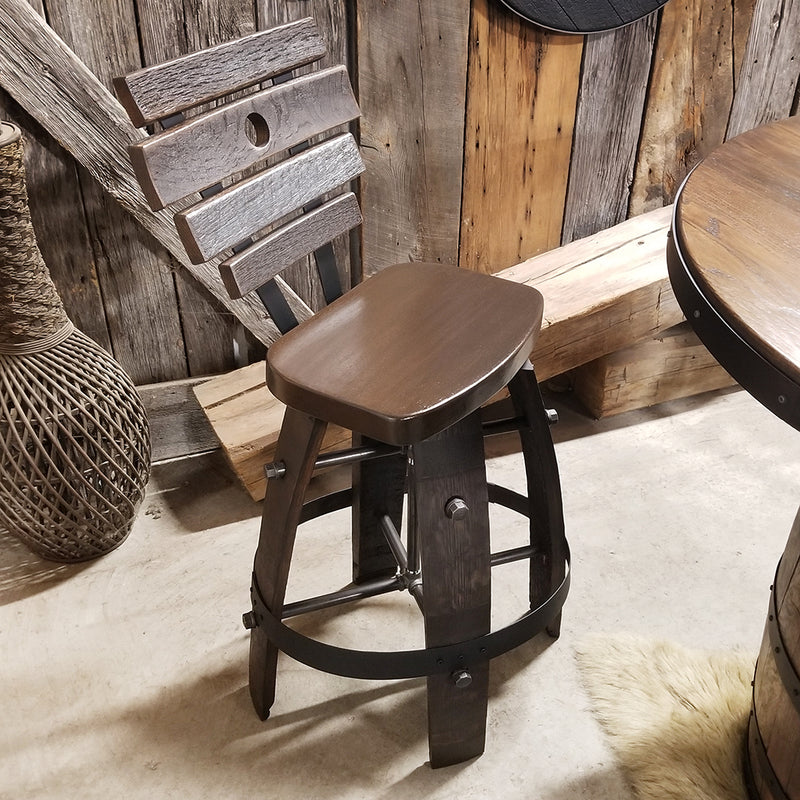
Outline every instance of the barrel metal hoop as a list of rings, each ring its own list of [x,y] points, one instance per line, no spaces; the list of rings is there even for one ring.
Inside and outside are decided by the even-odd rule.
[[[745,745],[745,775],[747,787],[751,800],[759,800],[760,795],[755,784],[753,767],[750,754],[754,751],[757,759],[758,773],[765,781],[773,800],[790,800],[783,788],[778,777],[775,773],[765,748],[759,727],[755,709],[755,702],[753,702],[746,741],[749,741],[749,747]]]
[[[781,633],[778,616],[777,601],[775,588],[777,584],[777,574],[771,591],[767,626],[772,655],[776,668],[786,692],[796,711],[800,716],[800,679],[790,658]]]

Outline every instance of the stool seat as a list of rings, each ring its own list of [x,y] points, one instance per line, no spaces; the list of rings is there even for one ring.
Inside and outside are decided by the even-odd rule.
[[[291,407],[387,443],[401,445],[420,441],[464,418],[506,385],[528,358],[542,323],[543,299],[537,290],[490,276],[434,263],[411,263],[392,266],[365,281],[279,340],[268,352],[267,384],[274,395]]]

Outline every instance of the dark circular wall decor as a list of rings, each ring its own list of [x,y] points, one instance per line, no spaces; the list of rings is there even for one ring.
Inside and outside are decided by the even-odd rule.
[[[590,33],[614,29],[624,26],[658,10],[668,0],[501,0],[505,5],[525,19],[547,28],[566,33]]]

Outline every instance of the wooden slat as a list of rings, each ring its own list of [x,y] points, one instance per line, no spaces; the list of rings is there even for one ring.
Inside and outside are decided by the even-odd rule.
[[[470,11],[469,2],[386,2],[382,0],[360,0],[357,4],[359,83],[358,97],[362,109],[361,140],[367,169],[361,185],[361,202],[365,220],[363,231],[363,261],[365,274],[371,274],[391,264],[410,260],[457,264],[461,202],[468,31]]]
[[[0,84],[82,164],[111,196],[119,202],[151,233],[210,291],[262,341],[269,344],[280,336],[258,301],[247,298],[232,300],[227,296],[214,261],[194,267],[182,246],[169,214],[165,211],[154,213],[147,207],[127,155],[127,146],[143,137],[129,122],[121,106],[86,67],[23,0],[4,0],[0,6]],[[297,297],[290,301],[299,317],[307,317],[311,312]]]
[[[732,103],[736,70],[734,30],[748,25],[753,1],[731,4],[709,4],[700,0],[691,0],[687,3],[668,3],[663,10],[658,35],[629,212],[635,215],[673,202],[678,187],[690,169],[724,141]]]
[[[628,347],[579,367],[572,372],[572,385],[575,395],[595,418],[607,417],[628,411],[735,385],[735,381],[717,362],[694,333],[688,323],[683,323],[668,330],[651,340]]]
[[[261,286],[289,265],[308,255],[337,236],[359,225],[362,219],[357,200],[353,193],[347,193],[290,222],[219,265],[222,279],[230,295],[237,298]]]
[[[797,56],[797,33],[800,28],[800,3],[781,0],[758,0],[755,11],[728,127],[727,139],[764,123],[784,118],[790,114],[797,89],[800,72],[800,60]]]
[[[657,334],[684,319],[670,288],[664,253],[671,211],[670,207],[645,214],[602,232],[537,257],[498,274],[506,279],[533,284],[545,297],[545,321],[532,355],[540,381],[639,341],[650,339]],[[197,396],[219,438],[236,473],[254,498],[259,499],[264,492],[263,464],[272,460],[284,406],[266,391],[264,363],[250,365],[196,387]],[[345,432],[339,431],[340,442],[345,441]]]
[[[473,0],[470,42],[460,256],[459,266],[488,273],[496,272],[560,244],[584,37],[548,33],[510,13],[494,0]]]
[[[627,217],[629,195],[654,42],[657,17],[651,16],[619,30],[587,37],[584,59],[562,239],[566,243],[619,223]]]
[[[119,98],[135,125],[141,127],[164,117],[238,90],[320,58],[325,53],[325,46],[312,20],[308,18],[285,26],[255,33],[241,39],[228,42],[151,67],[145,68],[113,81]]]
[[[254,9],[243,5],[240,0],[209,0],[200,4],[187,5],[181,0],[137,0],[140,46],[145,66],[157,64],[191,52],[255,32],[256,22]],[[173,270],[181,315],[182,329],[190,375],[208,375],[224,373],[241,365],[264,357],[263,346],[252,337],[246,334],[242,325],[229,311],[184,269]]]
[[[242,171],[260,161],[335,127],[355,119],[359,113],[345,68],[340,66],[299,78],[245,97],[178,125],[131,147],[130,154],[135,170],[151,208],[157,210],[184,197],[221,181],[233,173]],[[256,115],[257,121],[251,133],[247,126],[251,115]]]
[[[135,383],[183,378],[188,374],[175,287],[166,252],[154,243],[83,171],[79,171],[83,206],[89,228],[101,294],[116,301],[107,303],[105,309],[113,355],[122,363]],[[141,62],[138,44],[129,32],[137,28],[133,0],[50,0],[47,4],[48,19],[53,29],[94,74],[105,87],[109,87],[113,75],[138,68]],[[130,325],[131,318],[147,319],[147,326]],[[63,108],[53,108],[54,114],[69,114]]]
[[[194,263],[199,263],[244,240],[253,234],[315,199],[357,177],[363,170],[359,149],[351,134],[343,134],[313,147],[223,191],[175,215],[175,222],[188,254]]]

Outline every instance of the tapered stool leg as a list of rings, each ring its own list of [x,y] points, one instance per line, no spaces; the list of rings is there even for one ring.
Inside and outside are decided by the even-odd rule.
[[[422,561],[423,593],[426,645],[432,647],[468,641],[489,632],[491,603],[489,517],[482,430],[479,414],[475,413],[443,432],[414,446],[409,467],[409,494],[410,522],[418,533]],[[489,668],[487,658],[457,664],[452,672],[428,676],[427,683],[430,761],[432,768],[458,763],[481,754],[484,750]]]
[[[394,575],[398,565],[380,527],[380,518],[385,514],[391,518],[396,530],[401,531],[406,475],[406,454],[400,453],[357,463],[353,467],[352,545],[353,551],[353,583],[359,583],[381,577]],[[353,433],[353,446],[357,447],[382,444],[374,439]]]
[[[536,552],[530,559],[530,608],[535,608],[551,596],[564,579],[566,573],[567,547],[565,536],[562,498],[556,457],[546,412],[533,368],[521,369],[510,383],[509,388],[516,413],[528,422],[520,431],[521,441],[526,472],[530,517],[530,541]],[[560,635],[561,612],[546,628],[553,639]]]
[[[326,423],[287,407],[276,451],[276,461],[286,466],[284,476],[269,480],[264,503],[260,536],[255,556],[253,573],[254,589],[259,591],[268,609],[279,618],[283,605],[296,531],[300,518],[305,494],[324,435]],[[250,694],[254,706],[261,719],[267,719],[275,697],[275,682],[278,650],[259,626],[251,629],[249,675]]]

